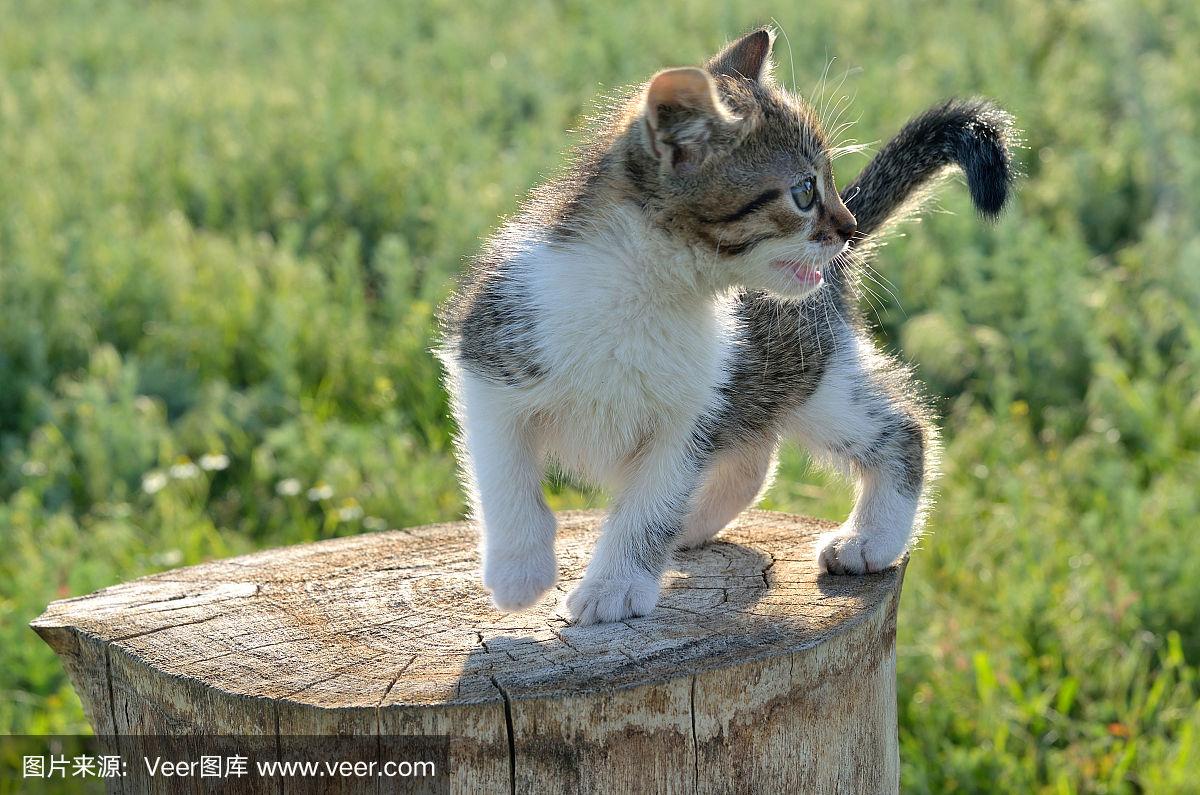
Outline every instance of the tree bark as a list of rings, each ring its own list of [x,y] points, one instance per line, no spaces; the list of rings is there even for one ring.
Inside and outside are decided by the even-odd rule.
[[[751,511],[704,548],[678,554],[657,609],[649,616],[595,627],[570,627],[558,603],[581,576],[599,528],[600,512],[561,513],[558,546],[562,578],[556,590],[530,611],[506,615],[493,610],[479,580],[475,531],[465,522],[329,540],[170,571],[53,604],[31,626],[58,652],[97,734],[448,735],[450,788],[456,792],[742,792],[885,793],[899,790],[895,679],[895,624],[904,566],[861,577],[817,575],[812,553],[815,539],[831,525],[799,516]]]

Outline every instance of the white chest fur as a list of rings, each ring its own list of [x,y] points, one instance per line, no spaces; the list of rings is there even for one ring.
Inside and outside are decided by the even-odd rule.
[[[530,251],[521,271],[535,308],[536,344],[546,367],[546,378],[525,396],[538,419],[545,450],[564,468],[609,486],[622,479],[623,464],[642,446],[660,435],[675,438],[688,433],[699,414],[712,406],[730,354],[729,301],[701,283],[693,256],[650,231],[633,215],[616,218],[605,232],[570,246],[538,246]]]

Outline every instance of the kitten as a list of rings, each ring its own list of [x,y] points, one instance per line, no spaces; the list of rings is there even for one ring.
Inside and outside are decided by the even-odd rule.
[[[756,498],[768,479],[783,434],[798,436],[860,476],[861,498],[848,523],[821,548],[820,565],[833,572],[876,571],[902,555],[914,524],[932,432],[901,371],[876,352],[862,332],[854,302],[853,249],[949,163],[961,162],[977,126],[995,131],[1006,170],[1003,130],[979,121],[998,112],[986,105],[948,105],[886,146],[842,199],[833,184],[829,149],[813,110],[770,79],[771,31],[757,30],[736,41],[704,66],[662,71],[614,110],[565,176],[535,191],[520,213],[491,238],[443,313],[441,351],[459,431],[460,458],[474,516],[483,526],[483,580],[499,609],[529,607],[556,582],[555,521],[540,488],[546,463],[616,491],[596,552],[566,608],[581,625],[645,614],[656,605],[661,577],[675,548],[703,543]],[[857,206],[866,224],[859,230],[851,210]]]

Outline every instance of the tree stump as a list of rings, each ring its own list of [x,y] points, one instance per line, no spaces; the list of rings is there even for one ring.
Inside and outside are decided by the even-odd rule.
[[[903,566],[863,577],[817,575],[812,554],[815,538],[832,525],[796,516],[752,510],[707,547],[678,554],[654,614],[614,624],[572,628],[558,604],[582,574],[599,528],[600,512],[561,513],[558,546],[562,577],[557,590],[528,612],[506,615],[493,610],[479,580],[475,530],[464,522],[328,540],[170,571],[53,604],[31,625],[59,654],[97,734],[448,735],[450,788],[456,792],[896,792],[899,780],[894,637]]]

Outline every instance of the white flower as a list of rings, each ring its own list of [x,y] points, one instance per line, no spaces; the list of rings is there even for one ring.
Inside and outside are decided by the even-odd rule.
[[[142,482],[142,488],[148,494],[152,495],[156,493],[166,486],[168,482],[168,478],[166,474],[158,470],[154,470],[144,475]]]
[[[218,453],[212,453],[201,456],[199,463],[201,469],[208,471],[218,471],[226,469],[229,465],[230,461],[226,455]]]
[[[28,477],[39,477],[47,474],[48,470],[46,464],[40,461],[32,460],[26,460],[21,467],[21,472]]]
[[[373,531],[380,531],[386,529],[387,525],[387,521],[379,517],[370,516],[365,518],[363,521],[363,525],[365,529]]]
[[[333,489],[328,484],[320,483],[309,489],[306,496],[309,500],[314,502],[331,498],[333,495]]]
[[[179,480],[191,479],[199,475],[200,470],[195,464],[189,461],[185,461],[171,466],[169,472],[171,478]]]
[[[301,490],[301,483],[296,478],[288,478],[279,482],[276,487],[277,494],[284,496],[295,496],[299,494]]]
[[[163,566],[175,566],[182,562],[183,555],[180,549],[169,549],[152,556],[151,561],[154,565]]]
[[[362,517],[364,512],[360,505],[356,502],[348,499],[338,511],[338,519],[344,522],[348,522],[356,520]]]

